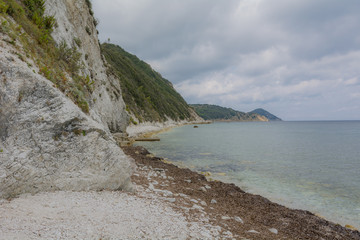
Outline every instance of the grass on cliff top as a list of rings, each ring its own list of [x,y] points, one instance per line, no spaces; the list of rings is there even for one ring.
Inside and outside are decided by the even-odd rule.
[[[150,65],[142,61],[134,55],[127,52],[120,47],[109,43],[104,43],[102,46],[102,52],[110,65],[109,70],[120,79],[123,98],[127,106],[127,110],[136,116],[139,121],[165,121],[167,116],[175,120],[180,120],[189,119],[191,116],[188,105],[179,93],[175,90],[170,82],[162,77],[161,75],[152,69]]]
[[[39,74],[41,74],[49,80],[64,93],[86,113],[89,113],[89,105],[90,95],[93,89],[92,82],[88,76],[82,76],[78,73],[81,68],[81,55],[77,50],[75,38],[73,46],[68,46],[63,42],[57,46],[55,42],[51,37],[51,33],[56,26],[56,22],[54,17],[44,15],[45,9],[45,0],[24,0],[20,1],[12,0],[0,0],[0,15],[2,18],[0,27],[0,31],[9,36],[10,40],[2,39],[15,46],[18,51],[16,53],[21,60],[28,63],[30,69],[32,66],[27,59],[32,59],[39,69]],[[13,19],[16,23],[10,20]]]

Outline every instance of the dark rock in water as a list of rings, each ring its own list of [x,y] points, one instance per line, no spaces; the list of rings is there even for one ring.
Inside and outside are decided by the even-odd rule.
[[[193,128],[198,128],[198,126],[194,126]]]

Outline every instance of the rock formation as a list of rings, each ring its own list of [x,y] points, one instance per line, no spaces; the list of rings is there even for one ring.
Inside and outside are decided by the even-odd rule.
[[[110,132],[124,132],[128,122],[128,118],[121,95],[119,82],[115,77],[107,76],[100,50],[93,16],[85,0],[48,0],[46,4],[47,14],[56,16],[57,26],[52,35],[56,42],[65,41],[70,47],[75,39],[81,39],[81,46],[78,50],[82,55],[83,67],[81,71],[83,75],[88,75],[94,83],[94,90],[89,99],[89,114],[85,113],[50,81],[40,74],[36,64],[32,59],[19,58],[19,52],[25,56],[18,44],[10,44],[5,40],[8,36],[0,31],[0,49],[0,198],[7,198],[16,196],[22,193],[35,193],[40,191],[71,190],[80,191],[84,190],[121,189],[131,189],[130,177],[134,166],[133,160],[129,159],[118,146],[112,136]]]

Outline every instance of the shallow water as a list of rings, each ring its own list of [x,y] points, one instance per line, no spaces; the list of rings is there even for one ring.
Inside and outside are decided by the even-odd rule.
[[[158,142],[145,142],[138,144],[143,146],[156,155],[186,166],[198,171],[208,171],[213,173],[212,177],[227,182],[233,182],[248,192],[259,194],[286,206],[311,211],[332,221],[344,225],[348,223],[360,229],[360,121],[335,121],[331,122],[258,122],[244,123],[240,122],[224,123],[216,123],[208,125],[199,125],[199,129],[192,126],[183,126],[158,135],[162,140]]]

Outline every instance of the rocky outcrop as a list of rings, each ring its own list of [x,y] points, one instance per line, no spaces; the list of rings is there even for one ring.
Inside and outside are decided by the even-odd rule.
[[[22,193],[34,193],[42,191],[67,190],[100,190],[131,189],[130,179],[134,166],[133,160],[129,159],[118,146],[112,136],[110,132],[124,132],[128,123],[128,119],[121,96],[119,82],[116,78],[107,76],[101,55],[94,23],[85,0],[47,0],[48,14],[55,15],[58,26],[52,35],[58,43],[64,40],[70,45],[75,38],[81,39],[81,46],[79,50],[82,54],[83,65],[82,74],[90,76],[95,86],[89,103],[90,107],[89,115],[85,113],[51,82],[38,73],[35,63],[29,59],[23,60],[17,56],[22,47],[15,46],[4,41],[0,42],[0,198],[14,197]],[[7,35],[0,33],[0,39],[5,39]]]
[[[81,59],[83,66],[81,70],[84,76],[89,76],[94,83],[94,92],[89,100],[91,112],[90,110],[91,117],[106,124],[112,132],[125,132],[129,119],[121,93],[120,82],[116,77],[107,74],[106,68],[104,66],[104,60],[101,54],[96,27],[95,25],[96,21],[90,13],[91,10],[84,0],[46,0],[46,15],[50,15],[55,17],[57,24],[52,36],[57,43],[66,42],[68,46],[75,46],[82,56]]]

